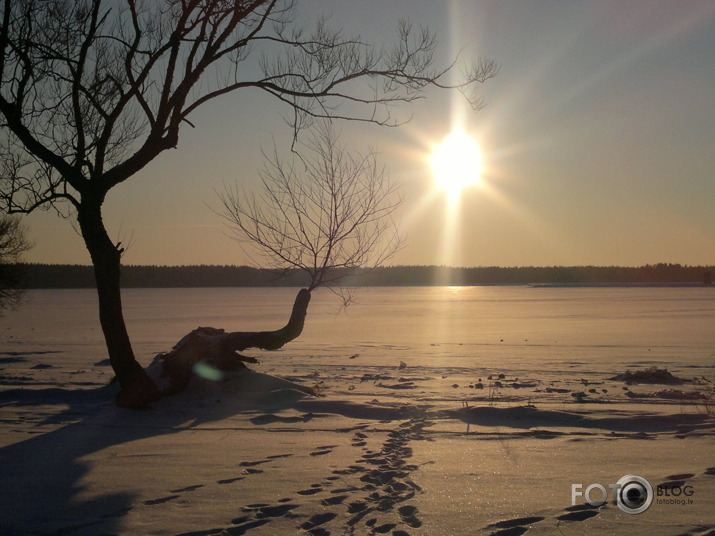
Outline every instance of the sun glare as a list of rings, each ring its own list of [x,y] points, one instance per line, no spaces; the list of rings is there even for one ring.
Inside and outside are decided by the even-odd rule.
[[[452,131],[441,144],[435,147],[430,158],[433,173],[436,184],[439,188],[445,191],[449,199],[453,202],[457,200],[465,187],[478,184],[482,169],[482,159],[480,150],[476,140],[469,135],[462,131]]]

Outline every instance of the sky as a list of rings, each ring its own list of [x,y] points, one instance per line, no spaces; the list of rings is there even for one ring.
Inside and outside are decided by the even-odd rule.
[[[695,265],[715,265],[715,2],[642,0],[439,1],[429,0],[313,0],[298,3],[298,20],[309,25],[321,15],[329,16],[329,24],[375,43],[389,43],[400,18],[431,28],[439,42],[436,66],[485,56],[501,65],[498,75],[480,88],[487,107],[473,114],[459,92],[429,91],[427,98],[397,110],[412,121],[395,129],[346,122],[340,125],[344,139],[355,151],[377,150],[405,199],[396,217],[406,244],[390,264],[471,266],[638,265],[667,262]],[[165,152],[142,171],[110,192],[104,207],[105,222],[112,237],[128,246],[122,262],[135,265],[246,264],[250,262],[218,214],[218,192],[236,183],[250,191],[257,189],[257,173],[262,164],[261,150],[288,139],[290,133],[280,114],[289,111],[263,94],[247,91],[216,100],[191,118],[195,128],[184,128],[177,149]],[[444,194],[436,191],[429,159],[432,150],[458,125],[478,141],[484,165],[480,184],[465,189],[457,201],[450,204]],[[89,256],[72,225],[52,212],[35,212],[25,219],[35,246],[25,257],[28,262],[90,264]]]

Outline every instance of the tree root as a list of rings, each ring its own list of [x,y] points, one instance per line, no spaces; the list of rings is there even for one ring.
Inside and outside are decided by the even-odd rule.
[[[273,331],[251,332],[228,332],[224,330],[210,327],[199,327],[185,336],[168,352],[158,354],[146,370],[158,388],[162,396],[175,394],[185,389],[194,372],[196,366],[200,363],[221,371],[235,370],[246,367],[246,363],[257,363],[257,359],[238,353],[250,348],[269,350],[276,350],[298,337],[302,332],[311,294],[307,289],[301,289],[297,294],[289,321],[283,328]]]

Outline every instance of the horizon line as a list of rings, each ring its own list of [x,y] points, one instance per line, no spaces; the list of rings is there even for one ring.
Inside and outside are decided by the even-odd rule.
[[[339,269],[365,269],[363,270],[398,268],[429,268],[466,270],[473,269],[509,269],[532,268],[629,268],[683,268],[694,269],[698,268],[711,269],[715,268],[715,264],[699,264],[695,265],[667,262],[660,262],[636,265],[598,264],[564,264],[542,265],[505,265],[456,266],[429,264],[410,264],[382,265],[371,267],[343,267]],[[300,268],[274,268],[254,266],[247,264],[178,264],[174,265],[164,264],[122,264],[120,268],[245,268],[270,271],[300,270]],[[93,264],[67,263],[22,262],[17,264],[28,266],[64,266],[93,268]]]

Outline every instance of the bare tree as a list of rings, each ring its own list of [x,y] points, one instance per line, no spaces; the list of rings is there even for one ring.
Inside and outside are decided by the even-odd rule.
[[[258,265],[280,270],[295,269],[306,273],[310,281],[308,292],[322,285],[332,285],[351,269],[376,266],[388,261],[400,248],[403,242],[392,216],[403,200],[396,190],[396,184],[378,161],[376,152],[371,150],[364,154],[351,153],[340,143],[338,134],[330,122],[321,122],[288,161],[281,159],[275,146],[261,173],[262,191],[257,195],[235,186],[220,194],[224,216],[230,224],[239,242],[258,254]]]
[[[19,218],[0,214],[0,313],[7,309],[12,309],[18,305],[24,292],[23,283],[24,268],[20,263],[22,254],[32,246],[26,237],[26,229]]]
[[[311,283],[297,293],[288,324],[279,330],[262,332],[226,332],[222,329],[204,327],[196,329],[180,340],[170,352],[159,354],[148,370],[163,394],[173,393],[183,389],[194,372],[216,378],[224,371],[243,367],[246,362],[255,363],[256,359],[238,353],[248,349],[276,350],[301,335],[311,297],[311,291],[320,286],[329,286],[342,297],[345,305],[352,297],[351,290],[331,287],[350,269],[379,265],[393,256],[400,248],[402,241],[392,216],[402,201],[390,176],[379,164],[374,150],[363,154],[347,152],[331,122],[321,121],[313,128],[306,140],[293,147],[288,160],[281,159],[276,146],[270,155],[265,155],[265,167],[261,170],[262,190],[259,194],[247,192],[237,184],[219,194],[223,209],[221,213],[231,226],[237,240],[255,255],[256,264],[282,271],[293,269],[304,272]]]
[[[331,31],[322,19],[310,33],[294,25],[295,2],[285,0],[2,0],[0,7],[0,198],[8,212],[30,212],[39,208],[56,208],[66,217],[75,218],[93,263],[99,299],[99,316],[112,366],[122,387],[116,403],[130,407],[142,407],[161,394],[136,360],[123,319],[120,289],[121,246],[110,239],[102,218],[102,207],[109,191],[135,174],[165,150],[177,147],[180,129],[198,108],[224,95],[249,88],[260,89],[286,105],[296,135],[314,117],[343,118],[385,125],[398,124],[391,114],[391,106],[421,98],[421,90],[429,86],[464,90],[477,109],[481,103],[469,90],[497,73],[493,61],[481,61],[465,73],[464,82],[451,86],[443,81],[452,65],[438,71],[431,67],[436,39],[426,30],[415,32],[406,22],[400,25],[393,48],[379,49],[341,31]]]

